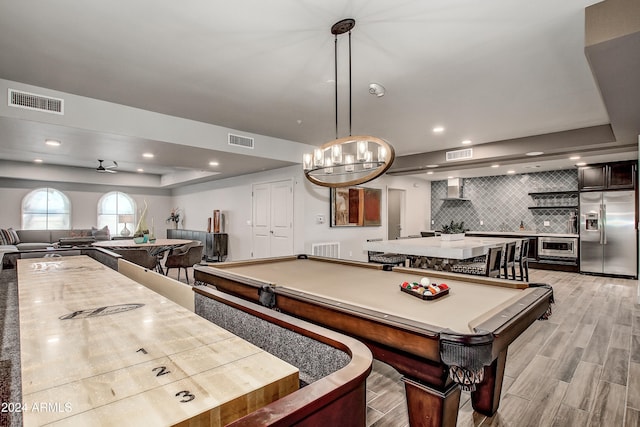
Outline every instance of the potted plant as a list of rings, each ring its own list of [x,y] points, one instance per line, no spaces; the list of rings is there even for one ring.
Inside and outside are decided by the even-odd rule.
[[[465,236],[464,221],[457,223],[452,220],[449,225],[443,225],[441,231],[441,239],[447,241],[463,240]]]

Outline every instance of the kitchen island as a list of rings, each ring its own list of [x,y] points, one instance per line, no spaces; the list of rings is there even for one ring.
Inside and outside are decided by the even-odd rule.
[[[465,236],[462,240],[450,241],[442,240],[440,236],[432,237],[413,238],[392,240],[372,241],[366,242],[362,247],[368,251],[373,251],[394,253],[414,256],[461,260],[485,255],[491,247],[500,246],[520,239],[512,237],[485,237]]]

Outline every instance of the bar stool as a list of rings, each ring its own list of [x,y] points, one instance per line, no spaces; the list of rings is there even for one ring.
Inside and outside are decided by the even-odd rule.
[[[516,242],[514,241],[506,244],[505,247],[505,251],[503,257],[503,266],[502,264],[503,272],[503,278],[507,279],[511,278],[515,280],[516,278],[515,264],[516,260]],[[511,270],[511,275],[509,274],[509,270]]]
[[[516,255],[516,261],[519,266],[519,280],[529,282],[528,259],[529,243],[529,239],[527,238],[523,239],[520,247],[520,251]]]

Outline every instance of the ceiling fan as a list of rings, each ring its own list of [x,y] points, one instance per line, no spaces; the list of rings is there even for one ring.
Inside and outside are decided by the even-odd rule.
[[[104,160],[102,160],[98,159],[99,164],[96,170],[99,173],[118,173],[115,169],[119,166],[118,165],[116,161],[112,161],[113,163],[112,165],[104,167],[103,164]]]

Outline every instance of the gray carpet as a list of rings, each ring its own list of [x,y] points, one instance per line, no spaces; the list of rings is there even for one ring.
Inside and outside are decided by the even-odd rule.
[[[18,299],[16,269],[1,269],[0,274],[0,400],[3,404],[21,402],[21,380],[19,326]],[[2,412],[0,414],[0,426],[18,427],[22,425],[22,416],[20,412]]]

